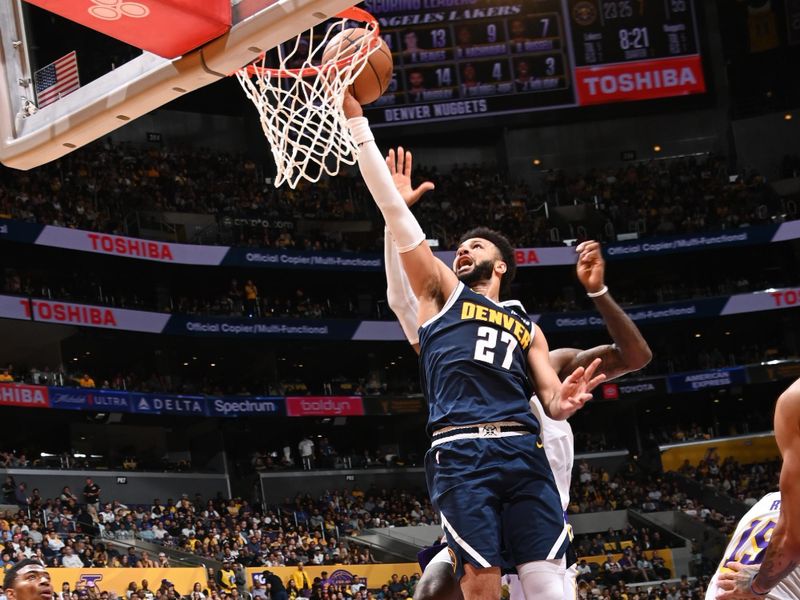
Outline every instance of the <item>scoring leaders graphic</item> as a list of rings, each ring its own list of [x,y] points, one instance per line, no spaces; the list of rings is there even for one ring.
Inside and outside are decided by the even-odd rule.
[[[365,0],[365,7],[379,18],[383,38],[393,53],[395,72],[388,92],[366,110],[374,125],[436,120],[473,115],[495,114],[664,97],[705,92],[705,84],[695,25],[695,3],[691,0],[667,0],[663,3],[640,0],[524,0],[518,3],[504,3],[500,0],[468,0],[456,2],[426,2],[419,0]]]

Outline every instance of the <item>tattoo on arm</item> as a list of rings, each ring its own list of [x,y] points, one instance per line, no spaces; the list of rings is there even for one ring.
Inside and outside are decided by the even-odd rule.
[[[757,576],[753,582],[756,588],[760,590],[771,590],[789,574],[797,568],[798,563],[792,560],[782,548],[780,544],[772,543],[768,547],[765,557]]]

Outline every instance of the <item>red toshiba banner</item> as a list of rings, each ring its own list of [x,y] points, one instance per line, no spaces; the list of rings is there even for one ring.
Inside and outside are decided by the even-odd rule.
[[[75,1],[53,0],[27,0],[28,2],[53,13],[142,49],[166,58],[176,58],[226,33],[231,25],[231,0],[131,0],[87,0]]]
[[[692,56],[577,68],[576,73],[577,90],[580,105],[586,105],[652,99],[701,93],[706,91],[700,55]]]
[[[300,397],[286,397],[286,404],[287,416],[364,416],[363,399],[359,396],[302,396]]]
[[[0,405],[7,406],[15,406],[27,408],[50,408],[48,389],[46,386],[30,385],[10,383],[0,383]]]

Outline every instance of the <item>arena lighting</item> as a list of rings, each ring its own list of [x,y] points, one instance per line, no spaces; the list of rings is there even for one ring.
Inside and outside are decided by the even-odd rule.
[[[720,400],[717,398],[715,398],[713,401],[713,403],[718,403],[716,404],[720,403]]]
[[[215,367],[216,365],[216,363],[210,363],[211,368],[212,367]]]
[[[728,336],[732,334],[731,333],[730,331],[726,331],[725,333],[724,331],[724,335]]]
[[[184,366],[188,366],[189,364],[188,362],[184,362],[183,365]]]
[[[75,458],[86,458],[86,455],[82,453],[74,453],[73,456]]]
[[[789,121],[790,121],[793,119],[793,115],[790,113],[786,113],[784,116],[784,120]]]
[[[543,163],[542,162],[540,159],[536,158],[537,159],[533,159],[533,162],[532,160],[534,166],[539,166]]]
[[[695,333],[694,336],[695,338],[699,338],[701,337],[701,333]]]
[[[653,151],[657,153],[658,153],[662,151],[662,147],[659,145],[657,144],[653,146]]]
[[[45,452],[41,452],[40,455],[40,457],[45,458],[51,457],[55,457],[57,455]]]

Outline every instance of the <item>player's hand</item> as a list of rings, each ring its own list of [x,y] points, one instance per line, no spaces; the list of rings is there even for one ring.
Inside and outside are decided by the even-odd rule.
[[[394,185],[409,207],[413,206],[421,197],[425,193],[434,189],[434,184],[428,180],[422,183],[416,188],[412,188],[411,175],[414,160],[410,151],[405,151],[403,147],[398,147],[396,151],[391,148],[386,158],[386,162],[392,175]]]
[[[575,249],[578,254],[577,267],[577,274],[578,278],[588,293],[594,293],[602,290],[605,284],[604,281],[605,261],[602,255],[600,244],[595,241],[586,241],[579,244]]]
[[[736,562],[729,562],[724,566],[731,571],[726,571],[719,574],[717,582],[718,590],[716,597],[717,600],[754,600],[759,599],[763,600],[764,596],[760,596],[752,592],[750,588],[751,579],[755,572],[759,571],[760,565],[746,565]]]
[[[360,104],[352,95],[349,91],[345,91],[342,108],[345,115],[348,119],[363,116],[363,110]]]
[[[606,374],[594,375],[602,362],[598,357],[587,367],[579,367],[563,381],[562,385],[557,414],[551,416],[555,419],[567,419],[584,406],[586,402],[592,398],[592,390],[606,379]]]

